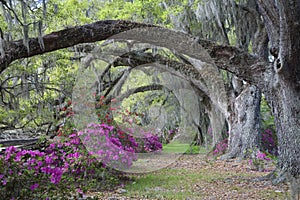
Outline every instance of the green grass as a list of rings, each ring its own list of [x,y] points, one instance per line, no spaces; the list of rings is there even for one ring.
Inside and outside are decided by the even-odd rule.
[[[227,176],[232,176],[231,172],[225,173],[221,173],[205,169],[202,169],[198,171],[192,171],[184,169],[163,169],[156,172],[138,176],[134,177],[134,182],[126,186],[126,190],[128,190],[126,196],[133,197],[140,197],[154,199],[185,199],[188,197],[194,199],[191,197],[200,197],[206,194],[202,194],[201,190],[195,190],[191,187],[197,184],[201,186],[201,183],[211,183],[215,181],[225,180]]]
[[[203,199],[205,196],[207,199],[207,195],[203,188],[207,188],[209,190],[214,189],[209,187],[211,184],[215,184],[217,182],[221,183],[218,187],[224,187],[224,192],[229,191],[235,191],[241,195],[248,192],[249,188],[248,187],[249,183],[245,183],[241,185],[224,185],[228,179],[232,179],[234,177],[239,177],[242,179],[247,179],[253,175],[246,174],[233,172],[230,171],[226,172],[220,172],[210,169],[200,169],[196,171],[193,171],[185,169],[168,169],[167,168],[156,172],[140,175],[133,176],[133,182],[127,184],[125,189],[127,190],[126,196],[135,199]],[[263,188],[258,192],[261,197],[263,197],[266,199],[284,199],[286,194],[279,194],[271,190],[266,190]],[[196,184],[200,187],[195,187]]]
[[[287,194],[275,192],[271,189],[267,189],[260,185],[255,186],[255,182],[250,182],[251,178],[258,176],[256,174],[239,172],[229,170],[215,170],[213,163],[207,163],[212,167],[200,168],[196,170],[189,168],[185,169],[179,168],[165,168],[158,171],[140,175],[132,175],[132,182],[128,182],[125,188],[127,191],[125,195],[131,199],[165,199],[169,200],[176,199],[205,199],[209,197],[206,191],[212,191],[210,195],[214,193],[216,188],[220,195],[223,196],[222,192],[236,193],[242,197],[245,194],[252,196],[252,191],[261,199],[285,199]],[[163,145],[163,152],[168,153],[192,153],[207,154],[207,149],[204,147],[187,144],[178,143],[174,143]],[[261,187],[261,189],[257,191],[257,187]]]
[[[192,154],[196,154],[200,153],[205,154],[207,152],[205,148],[197,145],[193,145],[181,143],[173,142],[172,143],[166,144],[163,145],[163,152],[168,153],[181,153]]]
[[[145,198],[156,199],[178,199],[195,196],[201,196],[201,193],[197,192],[197,193],[193,192],[190,188],[190,184],[194,184],[200,179],[204,177],[200,174],[196,174],[186,170],[164,169],[157,172],[149,174],[136,177],[134,182],[126,186],[128,192],[127,196],[132,197],[137,197],[137,196]]]

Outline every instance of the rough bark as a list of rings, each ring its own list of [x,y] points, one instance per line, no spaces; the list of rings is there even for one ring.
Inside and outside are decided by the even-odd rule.
[[[300,115],[300,94],[299,85],[290,83],[285,80],[279,79],[277,84],[278,89],[272,93],[274,94],[267,93],[267,99],[271,102],[276,125],[276,129],[278,140],[278,144],[279,156],[278,161],[279,167],[282,171],[282,174],[285,174],[286,172],[293,177],[297,177],[299,180],[300,170]]]
[[[232,85],[231,91],[231,115],[228,119],[229,131],[229,142],[228,149],[227,153],[222,157],[226,159],[235,157],[239,157],[243,158],[251,156],[247,150],[251,151],[255,149],[259,149],[260,145],[259,137],[261,121],[260,120],[260,112],[261,90],[254,85],[250,86],[247,84],[245,85],[242,80],[233,76],[231,81]],[[254,35],[253,41],[252,50],[255,54],[263,60],[268,61],[268,45],[269,39],[263,23],[258,12],[256,11],[252,11],[254,17],[256,22],[257,29]],[[245,50],[249,47],[244,47]]]
[[[247,156],[247,150],[256,149],[259,147],[258,134],[260,130],[260,113],[259,115],[260,107],[260,91],[254,86],[248,86],[238,95],[233,102],[234,106],[234,109],[231,114],[228,121],[229,125],[229,142],[228,149],[229,149],[228,153],[223,156],[223,159],[238,157],[243,157]]]
[[[300,190],[299,186],[300,178],[300,97],[300,44],[299,36],[300,28],[300,0],[279,0],[276,9],[279,10],[278,14],[275,14],[273,6],[268,7],[261,1],[257,1],[258,5],[262,8],[263,12],[261,12],[265,20],[265,25],[267,28],[269,38],[277,38],[271,41],[271,46],[277,47],[275,56],[275,62],[269,66],[268,81],[265,83],[264,92],[268,101],[271,106],[273,114],[275,118],[279,152],[278,162],[278,166],[281,172],[278,181],[284,176],[291,182],[292,199],[296,199],[300,197]],[[275,15],[277,15],[275,22],[268,21],[268,19]],[[273,1],[272,1],[271,5],[275,5]]]

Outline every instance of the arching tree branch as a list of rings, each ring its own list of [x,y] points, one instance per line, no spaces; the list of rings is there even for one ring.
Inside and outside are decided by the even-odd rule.
[[[85,43],[91,43],[104,40],[114,35],[124,31],[129,30],[136,28],[147,27],[153,26],[153,25],[137,23],[128,21],[118,20],[107,20],[103,21],[97,21],[97,22],[81,26],[78,26],[51,33],[46,35],[42,38],[44,43],[45,48],[43,49],[41,48],[39,43],[38,38],[29,38],[29,50],[28,52],[22,40],[15,41],[7,44],[5,48],[5,53],[4,57],[0,58],[0,72],[6,69],[10,63],[18,59],[30,57],[65,48],[73,46],[78,44]]]
[[[120,96],[119,95],[118,99],[120,102],[124,100],[126,98],[127,98],[133,94],[143,92],[157,90],[161,90],[165,87],[163,85],[157,84],[151,84],[153,85],[148,85],[135,88],[129,90]]]
[[[106,20],[102,21],[98,21],[94,23],[65,29],[60,31],[54,32],[44,36],[43,40],[45,48],[41,48],[38,38],[29,38],[29,52],[24,45],[22,40],[14,41],[6,44],[4,50],[5,54],[0,59],[0,73],[4,71],[9,65],[11,63],[16,60],[46,53],[84,43],[91,43],[104,40],[119,33],[137,28],[153,27],[153,25],[120,20]],[[252,74],[257,73],[257,69],[253,70],[250,66],[255,65],[260,59],[239,49],[234,47],[218,45],[215,43],[207,40],[195,39],[195,42],[197,42],[208,51],[209,54],[213,59],[219,68],[224,69],[233,73],[239,77],[253,83],[262,80],[254,80]]]

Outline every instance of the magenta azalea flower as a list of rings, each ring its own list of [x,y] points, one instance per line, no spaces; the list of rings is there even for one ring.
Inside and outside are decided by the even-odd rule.
[[[31,191],[33,191],[38,188],[39,184],[37,183],[34,184],[30,186]]]

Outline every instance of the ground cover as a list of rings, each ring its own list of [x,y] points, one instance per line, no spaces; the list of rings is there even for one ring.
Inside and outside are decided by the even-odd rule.
[[[268,174],[270,172],[263,172],[253,171],[246,160],[241,161],[233,160],[224,161],[217,159],[209,158],[204,154],[194,154],[192,155],[184,154],[175,162],[163,169],[151,173],[139,174],[140,175],[132,174],[127,175],[127,179],[118,187],[110,191],[100,192],[92,192],[87,195],[97,197],[100,199],[185,199],[246,199],[288,199],[288,185],[282,184],[274,186],[270,181],[262,181],[257,179]],[[270,166],[269,171],[273,166]]]

